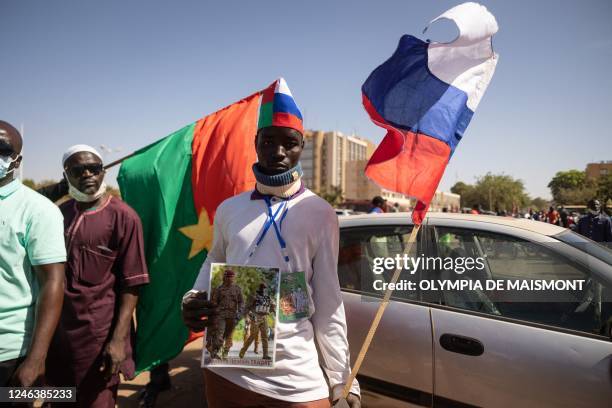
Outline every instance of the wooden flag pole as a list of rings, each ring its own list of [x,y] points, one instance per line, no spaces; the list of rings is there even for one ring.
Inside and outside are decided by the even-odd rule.
[[[350,391],[353,382],[360,368],[381,320],[387,306],[390,300],[393,290],[387,289],[381,303],[378,308],[374,318],[351,371],[351,373],[342,393],[343,398],[346,399]],[[420,225],[416,225],[411,232],[408,242],[403,254],[407,255],[411,252],[412,247],[416,240]],[[390,282],[392,287],[398,281],[402,268],[397,268],[394,273]]]
[[[134,151],[133,153],[130,154],[126,156],[116,160],[104,166],[104,168],[105,170],[115,166],[122,163],[125,160],[135,155]]]

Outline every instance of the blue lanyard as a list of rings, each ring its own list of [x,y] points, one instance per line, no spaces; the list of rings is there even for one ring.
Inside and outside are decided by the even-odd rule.
[[[286,243],[281,234],[282,223],[288,212],[288,206],[287,201],[283,201],[273,214],[272,205],[269,197],[264,197],[268,212],[267,219],[257,240],[256,241],[254,246],[247,259],[247,263],[255,253],[271,226],[274,228],[275,234],[280,246],[283,257],[290,271],[291,267],[289,261],[289,257],[287,251]],[[279,223],[276,220],[280,212],[280,216]]]

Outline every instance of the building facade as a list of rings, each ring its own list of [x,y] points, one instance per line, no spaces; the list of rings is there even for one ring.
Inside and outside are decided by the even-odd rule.
[[[599,179],[600,177],[612,174],[612,160],[603,161],[596,163],[588,163],[585,172],[587,177],[594,179]]]
[[[385,199],[390,207],[397,203],[402,211],[410,210],[414,205],[414,201],[404,195],[383,189],[366,177],[364,171],[367,163],[375,149],[375,145],[368,140],[355,136],[345,135],[337,131],[328,132],[307,130],[304,134],[305,145],[300,159],[304,173],[302,179],[307,187],[319,194],[332,194],[340,192],[346,201],[356,203],[367,206],[374,196],[380,196]],[[430,207],[431,211],[441,211],[446,207],[449,211],[459,209],[459,196],[451,193],[436,192]]]
[[[380,187],[365,176],[364,170],[368,160],[359,160],[357,161],[350,161],[346,163],[347,172],[350,176],[346,182],[345,198],[350,201],[354,202],[358,202],[366,200],[370,201],[374,196],[380,196],[387,201],[388,206],[391,207],[398,203],[400,211],[407,211],[413,208],[415,204],[415,200],[404,195],[386,190]],[[449,212],[458,212],[460,209],[460,195],[448,192],[437,191],[432,200],[429,210],[434,212],[441,211],[445,209]]]
[[[345,135],[337,131],[328,132],[307,130],[304,134],[305,144],[301,159],[302,166],[304,174],[303,179],[307,187],[320,194],[330,193],[339,190],[344,194],[347,189],[347,181],[355,175],[347,169],[347,163],[358,160],[368,160],[375,148],[374,144],[368,140],[353,136]]]

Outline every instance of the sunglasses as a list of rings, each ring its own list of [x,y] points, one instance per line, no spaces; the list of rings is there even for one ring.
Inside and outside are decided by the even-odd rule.
[[[80,178],[87,170],[91,174],[98,175],[104,171],[103,164],[87,164],[85,165],[76,165],[66,169],[67,173],[71,176],[75,178]]]
[[[0,146],[0,156],[9,157],[13,157],[13,154],[16,152],[12,149],[7,147],[8,148],[5,148]]]
[[[12,157],[12,156],[15,152],[12,147],[9,146],[5,144],[0,144],[0,156],[9,157],[9,156]]]

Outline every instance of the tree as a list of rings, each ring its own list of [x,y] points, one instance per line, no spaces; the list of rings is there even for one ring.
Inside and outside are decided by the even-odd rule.
[[[478,197],[474,186],[465,183],[461,181],[459,181],[452,186],[450,190],[452,193],[460,195],[460,201],[462,207],[471,207],[479,203],[479,197]]]
[[[610,201],[612,201],[612,174],[606,174],[608,175],[601,176],[598,181],[597,193],[597,197],[601,200],[603,206]]]
[[[485,176],[478,177],[475,185],[470,185],[463,182],[458,182],[451,188],[451,192],[461,195],[461,202],[463,207],[472,207],[475,205],[479,205],[490,210],[505,210],[511,212],[516,209],[523,208],[530,203],[529,197],[524,190],[523,181],[515,179],[508,175],[502,174],[497,175],[488,173]]]
[[[478,178],[475,188],[481,204],[486,202],[486,206],[491,211],[506,211],[511,212],[517,209],[523,208],[530,203],[530,197],[526,194],[523,182],[519,179],[515,179],[508,175],[502,174],[497,175],[488,173],[485,176]]]
[[[546,209],[550,206],[550,202],[540,197],[537,197],[533,199],[532,198],[530,207],[534,210],[541,210]]]
[[[23,179],[22,184],[32,189],[36,189],[36,184],[34,180],[33,179],[25,178],[27,179]]]
[[[584,204],[590,199],[594,197],[597,192],[597,187],[594,181],[586,176],[586,172],[573,169],[574,170],[562,171],[557,172],[548,185],[554,200],[557,204],[567,205],[568,204]]]
[[[343,193],[340,187],[332,186],[331,191],[320,194],[320,197],[327,201],[330,205],[335,206],[341,204],[344,200]]]
[[[32,189],[37,190],[43,187],[58,183],[58,181],[45,179],[39,182],[34,181],[33,179],[27,178],[23,179],[22,183]]]
[[[55,180],[50,180],[46,179],[36,183],[33,179],[24,179],[22,183],[27,186],[35,190],[54,184],[59,182]],[[120,189],[107,184],[107,188],[106,192],[111,195],[119,199],[121,199]],[[60,204],[70,198],[67,195],[64,199],[58,200],[57,204]]]
[[[591,199],[596,197],[597,191],[597,187],[591,184],[588,186],[577,189],[568,189],[564,188],[560,189],[554,201],[558,204],[563,205],[585,204]]]
[[[40,189],[40,188],[48,186],[59,183],[59,181],[55,180],[46,179],[36,183],[36,189]]]

